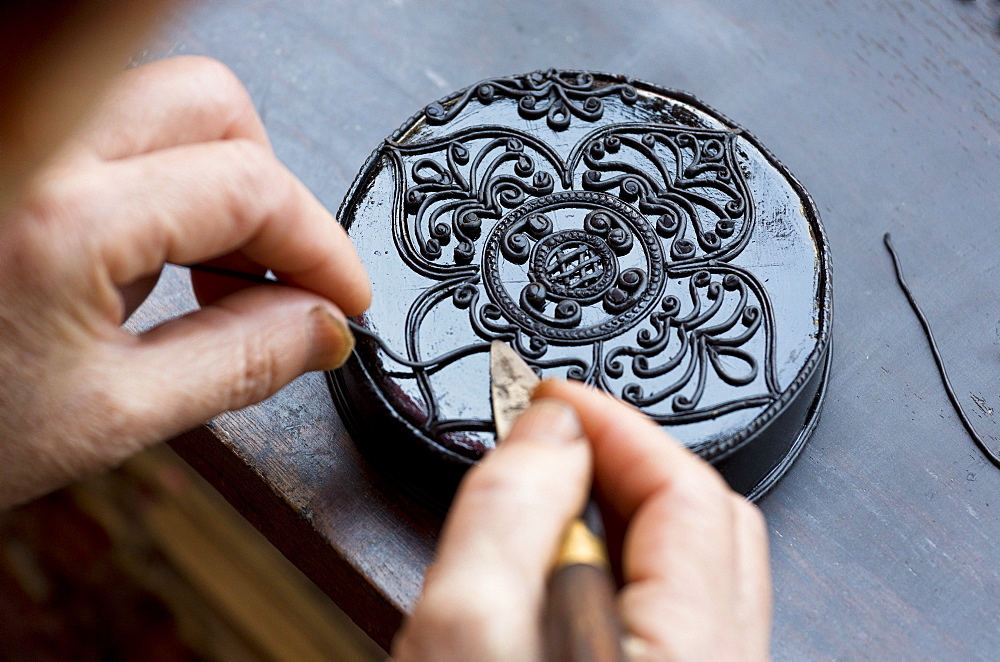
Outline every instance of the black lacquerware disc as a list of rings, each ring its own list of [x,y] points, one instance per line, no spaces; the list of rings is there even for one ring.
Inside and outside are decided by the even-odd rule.
[[[832,305],[828,249],[816,209],[806,191],[754,137],[689,94],[622,77],[597,73],[550,71],[483,81],[424,108],[374,151],[353,185],[339,212],[372,278],[373,306],[360,320],[374,337],[359,336],[356,354],[345,368],[331,375],[337,403],[356,441],[371,456],[424,484],[450,489],[458,475],[495,444],[489,397],[488,349],[494,338],[507,342],[543,375],[582,380],[639,407],[683,443],[713,463],[739,492],[758,497],[786,470],[816,423],[826,379]]]

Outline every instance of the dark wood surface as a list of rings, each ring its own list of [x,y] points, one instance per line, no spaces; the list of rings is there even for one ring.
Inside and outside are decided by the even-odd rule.
[[[895,282],[880,237],[890,230],[916,295],[927,311],[962,403],[986,438],[1000,447],[1000,293],[1000,2],[944,0],[791,2],[625,2],[510,0],[502,3],[381,1],[364,3],[231,1],[194,5],[179,14],[143,58],[186,53],[210,54],[229,64],[247,84],[282,159],[334,210],[371,149],[413,112],[446,93],[486,77],[554,67],[615,71],[693,92],[756,134],[800,179],[818,202],[832,246],[835,290],[834,357],[823,418],[797,464],[761,505],[769,521],[775,588],[774,654],[777,659],[992,659],[1000,648],[1000,473],[979,456],[946,400],[923,336]],[[369,469],[344,431],[321,375],[307,375],[264,404],[227,415],[175,442],[175,447],[383,646],[417,595],[442,517]],[[143,327],[191,307],[184,274],[173,269],[135,322]]]

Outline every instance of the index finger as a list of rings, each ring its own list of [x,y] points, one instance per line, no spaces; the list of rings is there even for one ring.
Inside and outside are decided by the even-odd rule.
[[[627,521],[649,497],[683,479],[704,484],[708,488],[728,489],[720,475],[706,462],[685,448],[658,425],[634,408],[604,393],[575,382],[545,380],[536,388],[533,398],[555,398],[570,403],[576,410],[593,447],[595,462],[595,479],[609,502]]]
[[[95,237],[112,281],[119,286],[159,270],[163,263],[192,264],[239,252],[256,263],[271,269],[281,278],[322,295],[337,303],[347,315],[357,315],[370,305],[370,289],[366,273],[344,229],[299,180],[287,170],[267,148],[246,140],[229,140],[175,147],[100,165],[104,183],[102,209],[110,213],[95,224]]]
[[[102,160],[115,160],[176,146],[216,140],[247,139],[269,148],[269,139],[248,92],[232,71],[222,63],[203,56],[180,56],[158,61],[128,70],[118,77],[76,140]]]

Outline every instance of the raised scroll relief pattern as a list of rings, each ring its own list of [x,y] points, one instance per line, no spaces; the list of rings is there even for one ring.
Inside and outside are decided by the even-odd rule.
[[[507,127],[473,126],[430,141],[402,144],[388,142],[383,153],[391,160],[397,184],[392,233],[400,256],[409,268],[439,283],[417,294],[407,314],[405,348],[386,348],[405,371],[417,380],[428,416],[422,423],[430,433],[462,428],[488,429],[489,421],[450,421],[440,418],[433,373],[470,354],[486,351],[493,338],[510,342],[538,371],[555,371],[602,388],[643,409],[663,423],[704,420],[738,409],[764,405],[776,399],[779,391],[774,378],[774,321],[765,289],[751,273],[727,263],[741,251],[753,230],[754,206],[735,153],[733,132],[676,125],[618,124],[589,133],[564,155],[535,135]],[[485,104],[500,94],[537,104],[543,99],[549,111],[562,103],[567,114],[589,122],[583,93],[587,81],[578,81],[580,96],[573,96],[552,72],[514,89],[494,84],[492,94],[472,87],[450,105],[426,109],[428,123],[444,123],[474,98]],[[455,334],[456,346],[435,356],[423,356],[421,330],[427,318],[442,311],[442,306],[465,315],[471,335]],[[707,392],[732,395],[716,402],[705,398]],[[609,91],[605,86],[600,94],[629,94],[624,87]],[[584,105],[569,107],[567,99]]]

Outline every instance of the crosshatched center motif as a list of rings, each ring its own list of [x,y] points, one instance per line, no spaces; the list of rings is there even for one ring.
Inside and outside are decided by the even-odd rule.
[[[483,254],[482,280],[489,299],[528,336],[541,337],[558,344],[572,344],[617,334],[637,322],[655,302],[664,285],[665,259],[663,248],[652,226],[635,208],[616,197],[602,193],[566,191],[544,196],[520,206],[496,224],[486,241]]]
[[[613,283],[618,270],[614,254],[603,239],[578,230],[568,230],[548,237],[536,247],[530,275],[555,296],[570,298],[588,303],[600,297]]]

